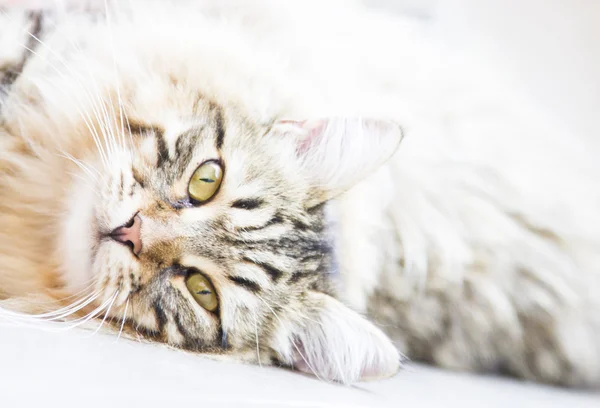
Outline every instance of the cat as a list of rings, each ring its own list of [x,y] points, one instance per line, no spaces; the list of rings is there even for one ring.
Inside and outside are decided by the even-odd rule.
[[[65,320],[76,326],[94,319],[126,336],[138,336],[190,350],[256,364],[290,367],[329,381],[346,383],[392,376],[400,369],[404,356],[453,369],[507,374],[534,381],[573,387],[600,386],[599,166],[585,139],[574,141],[545,122],[540,115],[442,49],[432,46],[411,19],[389,17],[353,2],[203,1],[196,2],[110,4],[47,10],[6,10],[0,17],[0,287],[4,315],[12,319]]]

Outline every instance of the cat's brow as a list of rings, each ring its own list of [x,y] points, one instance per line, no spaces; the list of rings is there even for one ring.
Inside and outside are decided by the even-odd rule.
[[[156,141],[157,156],[156,167],[159,168],[163,167],[165,163],[171,161],[170,155],[164,135],[164,129],[156,125],[147,124],[127,119],[127,129],[131,134],[135,134],[143,136],[154,136]]]
[[[264,200],[263,200],[259,198],[246,198],[242,199],[239,199],[233,202],[231,205],[232,208],[238,208],[247,210],[251,210],[256,209],[260,207],[264,204]]]
[[[243,261],[257,266],[263,270],[271,279],[275,284],[284,274],[284,272],[269,264],[262,262],[257,261],[247,257],[243,257]]]
[[[236,228],[238,232],[245,232],[258,231],[266,228],[273,225],[280,224],[284,223],[284,218],[278,213],[276,213],[272,218],[262,225],[256,226],[248,226]]]
[[[202,136],[203,127],[188,130],[178,135],[176,139],[174,153],[169,148],[164,129],[160,126],[148,124],[144,124],[134,121],[130,121],[128,125],[132,133],[136,134],[153,136],[156,141],[157,158],[156,159],[156,168],[163,168],[167,163],[170,164],[169,170],[174,178],[180,177],[188,167],[193,157],[193,149],[198,138]]]
[[[155,134],[161,134],[165,132],[159,125],[145,124],[134,120],[128,119],[127,121],[127,130],[134,134],[142,135]]]
[[[216,136],[215,145],[218,150],[222,150],[221,149],[224,143],[225,133],[224,115],[223,110],[219,105],[209,100],[209,111],[213,117],[213,120],[215,128],[215,132]]]
[[[241,287],[253,293],[257,293],[261,291],[261,287],[258,283],[243,277],[235,276],[228,276],[229,280]]]
[[[154,135],[156,140],[157,156],[157,163],[156,168],[162,168],[166,162],[170,162],[171,160],[170,154],[167,145],[163,132],[155,132]]]
[[[182,175],[189,166],[193,158],[194,147],[196,144],[198,139],[202,137],[204,128],[202,127],[191,130],[179,135],[175,143],[175,156],[176,154],[178,168],[175,177],[181,177]]]

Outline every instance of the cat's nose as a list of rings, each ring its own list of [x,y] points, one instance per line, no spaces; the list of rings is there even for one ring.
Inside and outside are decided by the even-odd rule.
[[[109,234],[111,238],[118,242],[129,246],[134,254],[137,255],[141,252],[142,247],[141,234],[141,225],[142,221],[139,215],[136,214],[128,223],[122,226],[115,229]]]

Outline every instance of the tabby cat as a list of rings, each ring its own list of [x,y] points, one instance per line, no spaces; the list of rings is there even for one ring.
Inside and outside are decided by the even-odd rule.
[[[600,214],[599,166],[586,141],[570,139],[450,55],[426,42],[418,24],[401,17],[388,17],[349,1],[206,1],[113,5],[51,10],[4,10],[0,17],[0,289],[4,318],[35,321],[62,320],[75,327],[93,319],[127,336],[139,336],[194,351],[255,363],[285,366],[343,383],[392,376],[401,366],[401,355],[455,369],[502,373],[559,385],[597,387],[600,383]]]

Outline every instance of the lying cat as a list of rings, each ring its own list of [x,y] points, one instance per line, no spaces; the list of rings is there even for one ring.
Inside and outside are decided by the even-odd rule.
[[[7,308],[28,312],[33,320],[67,320],[75,326],[93,318],[129,336],[141,336],[198,352],[229,356],[241,361],[286,366],[344,383],[393,375],[400,367],[401,355],[455,369],[504,373],[552,384],[595,387],[600,385],[600,177],[598,162],[584,140],[575,140],[551,127],[499,89],[423,39],[418,26],[399,17],[387,17],[350,2],[215,2],[146,3],[80,10],[6,11],[0,16],[0,290],[7,318],[29,319]]]

